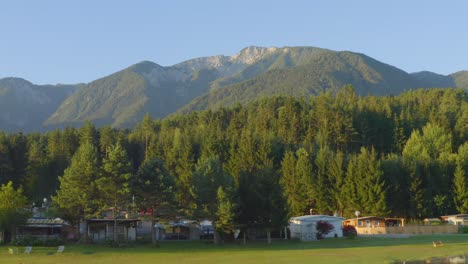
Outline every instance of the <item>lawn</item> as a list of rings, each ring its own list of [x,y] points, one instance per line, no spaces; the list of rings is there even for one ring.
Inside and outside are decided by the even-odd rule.
[[[0,263],[40,264],[45,263],[84,263],[107,264],[172,263],[183,264],[188,263],[192,264],[229,263],[255,264],[260,263],[390,263],[400,260],[415,260],[438,256],[445,256],[462,255],[468,253],[468,235],[441,235],[425,236],[421,235],[408,238],[359,238],[354,240],[342,239],[328,239],[320,241],[308,242],[286,241],[279,240],[270,245],[260,241],[251,242],[246,245],[234,244],[215,245],[204,242],[162,242],[159,248],[146,245],[140,245],[124,248],[112,248],[102,245],[67,245],[63,254],[50,254],[58,248],[34,247],[31,255],[23,254],[9,255],[7,246],[0,246]],[[443,240],[444,246],[435,248],[431,245],[434,240]],[[20,250],[24,250],[23,246]]]

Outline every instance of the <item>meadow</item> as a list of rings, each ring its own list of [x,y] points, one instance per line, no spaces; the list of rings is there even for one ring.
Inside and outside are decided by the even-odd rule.
[[[269,246],[263,241],[250,242],[245,245],[234,243],[216,245],[206,242],[163,242],[157,247],[149,245],[135,245],[122,248],[114,248],[104,245],[82,245],[68,244],[63,254],[52,253],[58,248],[34,247],[30,255],[20,253],[12,255],[8,253],[9,245],[0,246],[0,263],[42,264],[47,263],[81,263],[108,264],[165,263],[169,264],[174,263],[180,264],[239,263],[245,264],[256,263],[371,263],[390,263],[403,260],[416,260],[439,257],[468,254],[468,235],[445,235],[415,236],[408,238],[366,238],[360,237],[356,239],[328,239],[320,241],[306,242],[275,240]],[[444,246],[433,248],[432,240],[443,241]],[[22,253],[25,247],[17,247]]]

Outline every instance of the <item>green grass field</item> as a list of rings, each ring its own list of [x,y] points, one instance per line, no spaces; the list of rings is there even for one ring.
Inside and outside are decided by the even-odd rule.
[[[20,253],[13,255],[8,253],[8,246],[0,246],[0,263],[30,264],[53,263],[88,263],[105,264],[174,263],[178,264],[193,263],[207,264],[214,263],[240,263],[245,264],[256,263],[390,263],[400,260],[419,260],[437,256],[441,257],[468,254],[468,235],[435,235],[431,236],[416,236],[408,238],[359,238],[354,240],[344,239],[329,239],[311,242],[283,241],[278,240],[269,245],[261,241],[251,242],[246,245],[236,244],[213,245],[206,242],[162,242],[159,248],[148,245],[140,245],[124,248],[113,248],[103,245],[67,245],[64,254],[50,254],[58,248],[34,247],[32,253],[28,255]],[[443,240],[444,246],[435,248],[431,245],[434,240]],[[25,249],[21,246],[20,251]]]

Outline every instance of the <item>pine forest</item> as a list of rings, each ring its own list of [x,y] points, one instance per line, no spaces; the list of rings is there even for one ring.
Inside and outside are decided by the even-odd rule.
[[[88,121],[80,128],[68,127],[42,133],[12,133],[0,132],[0,182],[2,190],[15,189],[23,193],[29,203],[41,203],[44,197],[48,198],[59,216],[76,223],[85,218],[99,215],[103,209],[111,207],[134,212],[149,210],[160,220],[181,216],[196,220],[212,219],[217,229],[229,232],[240,226],[280,227],[286,225],[288,217],[308,214],[311,210],[318,214],[337,214],[344,217],[352,217],[357,209],[364,215],[402,217],[414,220],[456,213],[468,213],[468,95],[461,89],[423,89],[408,91],[396,96],[358,96],[350,85],[335,94],[324,93],[311,97],[298,97],[277,96],[231,107],[184,114],[175,114],[163,119],[152,119],[148,114],[132,129],[118,129],[107,126],[99,127]]]

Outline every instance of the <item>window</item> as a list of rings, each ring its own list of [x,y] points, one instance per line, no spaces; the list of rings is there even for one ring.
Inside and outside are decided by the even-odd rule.
[[[375,227],[379,226],[379,221],[378,220],[374,220],[374,226],[377,226]]]
[[[358,221],[358,225],[359,227],[363,226],[363,222],[362,221]]]

